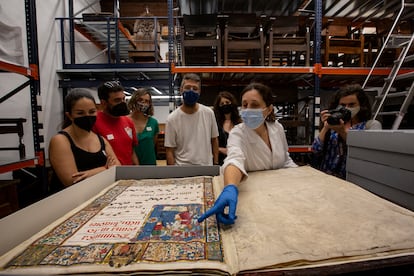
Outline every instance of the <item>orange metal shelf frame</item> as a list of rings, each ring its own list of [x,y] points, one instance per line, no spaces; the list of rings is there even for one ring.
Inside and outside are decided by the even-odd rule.
[[[312,151],[312,146],[310,145],[289,145],[288,150],[288,152],[293,153],[311,153]]]
[[[175,66],[173,63],[171,70],[174,73],[303,73],[307,74],[310,73],[314,73],[314,67],[276,67],[254,66]]]
[[[28,167],[37,166],[39,165],[42,166],[44,165],[44,153],[42,152],[37,152],[35,157],[29,158],[25,158],[20,160],[12,161],[0,160],[0,174],[20,169]]]
[[[176,66],[173,63],[171,69],[172,73],[283,73],[304,74],[333,75],[368,75],[371,68],[359,67],[348,67],[344,68],[334,67],[323,67],[316,63],[313,67],[277,67],[255,66]],[[372,75],[381,75],[385,76],[389,75],[391,68],[375,68]],[[414,68],[400,69],[400,74],[406,73],[414,71]]]
[[[44,165],[44,159],[43,154],[44,153],[40,152],[35,154],[37,156],[30,158],[25,158],[18,160],[11,160],[13,161],[5,160],[0,160],[0,174],[20,169],[32,166],[40,165]],[[0,70],[18,74],[37,80],[39,80],[38,66],[34,64],[30,64],[29,67],[26,67],[6,62],[0,60]]]
[[[16,73],[29,77],[33,78],[37,80],[39,79],[38,68],[35,64],[30,64],[30,66],[28,67],[26,67],[9,63],[2,61],[0,61],[0,70]]]
[[[14,161],[8,162],[5,164],[0,164],[0,174],[8,172],[13,171],[24,168],[38,165],[37,158],[29,158],[27,159]]]

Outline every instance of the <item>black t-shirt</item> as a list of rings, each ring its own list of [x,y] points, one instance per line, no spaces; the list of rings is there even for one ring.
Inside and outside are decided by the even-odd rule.
[[[227,142],[229,135],[229,133],[225,131],[223,127],[219,126],[218,125],[219,135],[218,139],[219,141],[219,147],[227,147]],[[228,156],[219,152],[219,164],[222,165],[224,160],[224,159]]]
[[[105,144],[103,138],[99,135],[97,135],[99,139],[101,146],[100,150],[97,152],[91,153],[93,152],[88,152],[76,146],[71,137],[67,132],[63,131],[59,131],[58,133],[63,135],[67,137],[71,145],[71,149],[73,153],[78,171],[84,171],[103,166],[107,163],[107,158],[105,152]],[[57,174],[53,172],[52,178],[50,186],[50,191],[53,193],[61,190],[65,187],[62,182],[58,179]]]

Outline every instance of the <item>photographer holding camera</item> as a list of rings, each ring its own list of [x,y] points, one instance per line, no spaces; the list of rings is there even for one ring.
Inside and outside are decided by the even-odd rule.
[[[359,84],[353,84],[342,87],[336,94],[333,101],[330,105],[329,109],[321,111],[321,126],[319,134],[313,142],[312,148],[315,158],[315,167],[320,170],[329,174],[345,179],[346,174],[347,134],[350,129],[362,130],[373,129],[382,129],[381,122],[374,120],[370,120],[371,116],[371,105],[368,97]]]

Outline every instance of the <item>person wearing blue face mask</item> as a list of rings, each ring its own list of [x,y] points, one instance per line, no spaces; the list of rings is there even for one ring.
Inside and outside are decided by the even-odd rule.
[[[346,162],[347,148],[346,141],[348,131],[352,129],[360,130],[377,129],[382,129],[381,122],[374,120],[370,120],[372,113],[369,99],[359,84],[351,84],[341,88],[336,94],[328,109],[321,112],[321,128],[318,135],[313,142],[312,149],[315,159],[313,166],[322,171],[335,176],[345,179],[346,173]],[[337,113],[338,108],[344,107],[348,112],[349,116],[341,116],[341,113]],[[334,121],[332,118],[336,118]]]
[[[101,136],[93,132],[92,129],[95,123],[97,114],[97,110],[94,98],[87,91],[74,89],[65,98],[65,119],[61,129],[50,141],[49,146],[49,158],[53,171],[49,191],[52,193],[59,191],[66,187],[76,183],[96,174],[112,166],[120,164],[109,142]]]
[[[180,90],[183,100],[183,104],[167,116],[165,131],[165,139],[166,157],[167,165],[209,165],[218,164],[218,130],[214,113],[212,109],[198,102],[201,91],[201,78],[196,74],[184,74],[181,84]]]
[[[214,206],[202,215],[197,221],[201,222],[211,215],[215,214],[218,222],[225,224],[233,224],[236,219],[236,212],[238,196],[238,186],[243,179],[247,178],[249,171],[271,170],[283,168],[298,167],[291,158],[288,152],[288,146],[283,126],[277,122],[273,107],[273,98],[271,90],[268,86],[258,83],[251,83],[241,92],[242,103],[241,115],[243,122],[235,126],[231,131],[228,139],[227,150],[227,156],[221,168],[224,175],[224,182],[225,186],[222,192],[215,202]],[[228,207],[228,211],[223,211]]]

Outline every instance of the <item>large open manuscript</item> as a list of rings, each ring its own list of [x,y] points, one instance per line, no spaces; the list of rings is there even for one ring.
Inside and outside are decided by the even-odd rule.
[[[201,177],[137,180],[119,180],[95,197],[37,234],[0,258],[1,273],[11,274],[106,273],[125,273],[144,274],[164,272],[214,274],[236,274],[240,272],[306,268],[414,255],[414,213],[382,199],[348,182],[324,174],[309,167],[294,168],[251,173],[246,181],[241,184],[239,191],[238,219],[232,227],[220,228],[214,216],[199,224],[196,219],[207,209],[211,207],[223,186],[222,177]]]

